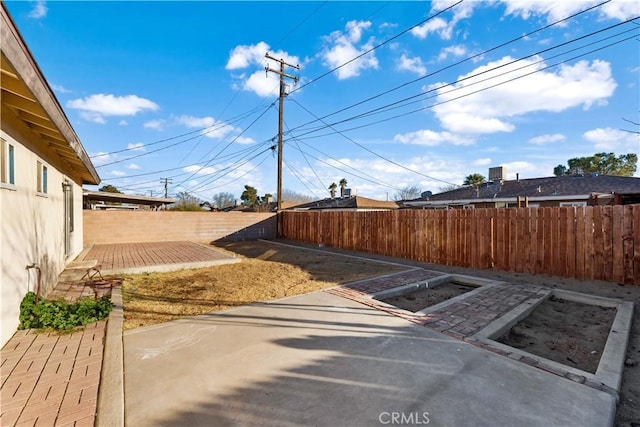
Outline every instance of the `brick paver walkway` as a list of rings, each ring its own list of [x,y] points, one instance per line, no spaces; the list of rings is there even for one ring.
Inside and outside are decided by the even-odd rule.
[[[170,264],[189,263],[224,260],[232,257],[220,251],[192,242],[184,241],[180,242],[162,242],[115,244],[104,244],[94,245],[82,259],[87,260],[97,260],[97,264],[101,266],[102,271],[109,270]]]
[[[39,333],[35,330],[24,330],[16,332],[0,351],[0,426],[93,426],[95,421],[102,363],[106,324],[106,319],[86,326],[85,329],[68,334],[48,333]],[[81,297],[95,295],[93,289],[84,283],[70,282],[61,282],[47,298],[63,298],[70,301],[74,301]]]
[[[0,426],[93,426],[95,421],[106,321],[101,321],[87,326],[84,330],[65,335],[42,333],[37,333],[33,330],[18,331],[2,349],[2,362],[0,375],[2,383],[0,391],[1,409]]]

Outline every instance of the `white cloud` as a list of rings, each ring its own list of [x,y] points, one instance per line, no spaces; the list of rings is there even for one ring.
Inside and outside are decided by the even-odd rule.
[[[506,167],[507,175],[507,179],[511,180],[516,178],[516,174],[519,174],[520,179],[526,176],[536,177],[537,176],[549,176],[549,173],[540,173],[540,166],[531,163],[526,161],[513,161],[515,162],[502,163],[498,166],[502,166]]]
[[[353,59],[373,48],[373,38],[369,39],[367,42],[357,46],[361,41],[363,33],[371,27],[371,22],[367,21],[349,21],[346,25],[344,32],[335,31],[323,39],[331,43],[322,54],[324,65],[331,69],[344,65],[336,70],[337,79],[341,80],[359,76],[361,72],[367,69],[377,69],[379,65],[376,57],[373,51],[355,60]]]
[[[404,54],[397,60],[397,70],[404,70],[412,72],[420,76],[426,76],[427,70],[420,57],[409,58]]]
[[[101,152],[96,153],[94,154],[90,154],[91,161],[94,165],[95,166],[99,166],[117,160],[117,155],[109,154],[106,152],[101,151]]]
[[[279,80],[272,74],[265,75],[265,71],[256,71],[243,81],[241,87],[243,90],[253,92],[262,97],[277,96],[279,89]]]
[[[114,176],[120,177],[128,175],[125,172],[117,170],[113,170],[109,172],[111,173],[110,174]]]
[[[262,41],[254,45],[240,45],[235,47],[231,52],[225,68],[228,70],[242,69],[257,64],[262,64],[265,60],[265,55],[270,50],[270,46]]]
[[[433,19],[432,19],[421,25],[412,29],[411,34],[420,39],[426,38],[430,33],[447,31],[448,23],[443,19],[438,17]]]
[[[72,91],[64,87],[63,85],[51,84],[51,87],[55,92],[63,94],[70,93],[72,93]]]
[[[528,140],[532,144],[541,145],[556,142],[564,141],[566,138],[564,135],[556,133],[557,134],[546,134],[537,136]]]
[[[487,166],[491,164],[492,160],[491,158],[481,158],[474,160],[471,164],[474,166]]]
[[[166,123],[166,120],[162,119],[159,119],[155,120],[151,120],[144,123],[143,126],[145,128],[152,129],[160,131],[164,130],[164,127]]]
[[[87,121],[92,122],[99,124],[104,124],[107,122],[106,121],[103,116],[97,113],[93,112],[85,111],[81,111],[80,113],[80,117]]]
[[[142,169],[141,166],[138,165],[134,163],[132,163],[128,165],[125,167],[131,170],[138,170]]]
[[[125,120],[120,120],[118,123],[119,126],[124,126],[128,125],[128,122]]]
[[[223,121],[219,121],[214,118],[209,116],[203,117],[197,117],[184,115],[176,118],[177,123],[181,124],[189,128],[195,128],[202,129],[202,134],[210,138],[221,139],[234,132],[240,132],[241,130],[228,124]]]
[[[549,23],[565,18],[582,10],[600,3],[600,0],[583,0],[561,1],[537,0],[500,0],[506,7],[505,14],[518,16],[525,20],[535,16],[541,16],[546,17]],[[640,14],[640,4],[636,1],[626,1],[613,1],[596,9],[597,13],[602,17],[611,19],[624,20]]]
[[[128,151],[129,150],[136,151],[145,151],[144,143],[129,143],[127,146]]]
[[[608,127],[606,128],[598,128],[588,131],[583,134],[584,139],[592,143],[595,149],[607,151],[616,151],[621,154],[634,153],[638,153],[640,148],[640,143],[638,135],[630,132],[626,132],[618,129]]]
[[[150,100],[133,95],[121,96],[115,96],[111,94],[95,94],[84,98],[72,100],[68,101],[66,105],[70,108],[81,110],[81,116],[86,120],[98,123],[105,123],[104,116],[133,116],[140,112],[148,110],[155,111],[160,107]]]
[[[472,134],[502,132],[510,132],[516,128],[508,119],[536,111],[559,112],[578,106],[588,109],[594,104],[603,104],[612,94],[617,85],[611,74],[610,63],[599,60],[578,62],[573,65],[562,65],[552,71],[541,71],[547,65],[538,58],[532,58],[508,65],[514,59],[505,57],[500,60],[488,63],[459,78],[458,82],[452,85],[436,84],[429,88],[438,92],[437,103],[433,110],[443,127],[454,133]],[[521,79],[508,81],[516,76],[525,76]],[[477,78],[471,76],[484,72]],[[538,71],[533,74],[526,76],[533,71]],[[488,89],[477,93],[480,89]]]
[[[418,38],[423,39],[432,33],[437,33],[442,39],[447,40],[451,39],[455,25],[461,20],[468,18],[472,15],[474,9],[479,2],[472,1],[459,4],[449,11],[454,14],[449,22],[441,17],[432,18],[424,24],[411,30],[411,33]],[[439,12],[453,5],[449,0],[433,0],[431,3],[431,13]]]
[[[41,0],[37,0],[39,1],[36,1],[32,9],[28,15],[29,18],[38,19],[45,18],[48,12],[48,9],[46,5],[46,2]]]
[[[441,61],[445,60],[448,56],[459,57],[464,55],[468,52],[466,47],[462,45],[454,45],[446,47],[442,50],[438,56],[438,60]]]
[[[255,141],[254,139],[249,137],[240,136],[234,141],[240,144],[250,144],[255,143]]]
[[[183,171],[187,173],[194,173],[197,175],[210,175],[215,173],[217,172],[216,168],[197,165],[190,165],[183,168]]]
[[[418,131],[394,135],[394,141],[406,144],[410,144],[430,146],[437,146],[442,144],[463,145],[470,145],[476,142],[472,138],[465,136],[453,134],[449,132],[437,132],[430,130],[420,130]]]
[[[279,82],[270,72],[265,76],[264,66],[268,65],[275,69],[279,68],[264,56],[267,52],[274,58],[282,59],[287,63],[293,65],[300,65],[300,60],[297,56],[291,55],[284,51],[270,51],[270,47],[265,41],[261,41],[253,45],[238,45],[231,51],[225,69],[230,70],[257,69],[247,77],[247,73],[231,74],[234,81],[233,88],[253,92],[262,97],[270,96],[278,93]]]

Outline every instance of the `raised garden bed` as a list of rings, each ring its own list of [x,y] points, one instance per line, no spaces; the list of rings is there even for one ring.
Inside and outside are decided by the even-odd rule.
[[[415,291],[379,300],[383,302],[414,313],[464,294],[477,288],[478,286],[454,280],[441,283],[434,287],[419,288]]]
[[[504,334],[496,339],[500,343],[562,364],[595,374],[605,347],[617,310],[613,307],[605,307],[562,299],[552,296],[541,303],[528,316],[521,320]]]

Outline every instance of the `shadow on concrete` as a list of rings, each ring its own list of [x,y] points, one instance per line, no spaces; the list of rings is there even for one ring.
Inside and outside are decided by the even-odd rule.
[[[313,300],[309,295],[296,297],[285,304],[246,307],[133,331],[125,336],[127,376],[127,424],[132,425],[299,426],[357,426],[388,425],[393,414],[402,414],[406,425],[428,425],[443,426],[541,426],[556,425],[573,426],[606,425],[615,406],[610,396],[559,377],[542,372],[390,316],[383,315],[349,301],[340,306],[340,298],[318,293]],[[166,389],[149,400],[148,391]],[[171,346],[170,351],[158,351],[159,346]]]

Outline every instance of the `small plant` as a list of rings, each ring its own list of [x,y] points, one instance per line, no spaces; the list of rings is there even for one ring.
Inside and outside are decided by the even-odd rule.
[[[109,313],[113,306],[110,300],[109,296],[105,295],[99,299],[95,299],[90,297],[82,298],[74,303],[70,303],[63,300],[47,300],[41,299],[36,305],[36,295],[32,292],[28,292],[23,299],[20,306],[20,314],[19,318],[20,322],[18,329],[43,328],[47,328],[65,331],[69,331],[78,326],[83,326],[104,319]]]

